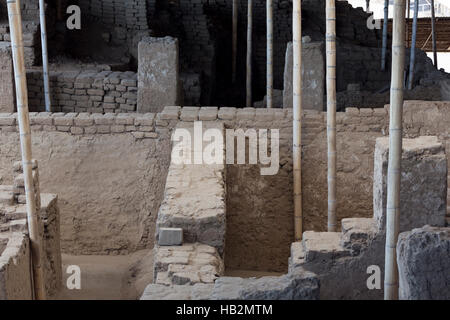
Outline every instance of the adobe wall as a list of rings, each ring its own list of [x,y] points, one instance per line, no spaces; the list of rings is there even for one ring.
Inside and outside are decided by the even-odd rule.
[[[114,25],[127,28],[128,29],[147,29],[146,0],[109,1],[97,0],[80,0],[79,5],[83,12],[92,19],[96,19],[106,24]]]
[[[0,112],[13,112],[15,107],[15,98],[14,79],[13,64],[10,47],[10,43],[0,42],[0,98]]]
[[[63,114],[59,113],[51,114],[31,114],[33,155],[40,162],[41,192],[58,193],[61,216],[61,247],[63,252],[75,254],[125,254],[147,246],[153,246],[154,223],[163,193],[170,153],[167,130],[162,123],[157,129],[152,115],[113,115]],[[9,171],[14,161],[20,160],[19,143],[15,115],[6,116],[2,113],[1,120],[0,175],[5,183],[11,182],[12,177]]]
[[[280,170],[276,176],[261,176],[257,165],[229,165],[227,169],[228,217],[226,254],[229,268],[285,270],[293,237],[292,218],[292,109],[185,108],[171,107],[158,114],[110,114],[102,115],[47,113],[31,114],[33,132],[34,156],[40,163],[42,192],[58,193],[61,212],[62,251],[74,253],[127,253],[142,247],[153,245],[155,220],[162,198],[170,157],[170,130],[180,121],[224,121],[226,128],[280,128]],[[338,144],[338,218],[372,217],[373,159],[375,139],[388,133],[388,109],[362,109],[348,108],[346,112],[337,114]],[[326,113],[305,110],[303,129],[304,230],[324,231],[326,227],[327,198]],[[410,137],[417,135],[437,135],[446,145],[449,154],[448,110],[450,102],[405,102],[405,136]],[[14,115],[2,114],[0,118],[0,175],[5,183],[11,179],[8,168],[19,158],[17,126]],[[255,255],[255,249],[265,247]]]
[[[25,64],[27,67],[35,65],[40,63],[41,59],[40,34],[38,28],[38,24],[32,21],[23,20],[23,29],[24,51],[24,56]],[[0,42],[5,42],[9,44],[11,41],[8,20],[0,20]]]
[[[30,253],[29,240],[27,236],[20,232],[15,232],[7,236],[0,234],[0,241],[3,245],[0,244],[0,300],[15,300],[32,299],[32,293],[30,273]]]
[[[121,72],[117,71],[79,70],[70,70],[66,71],[54,71],[49,73],[50,87],[52,106],[52,112],[81,112],[104,113],[118,113],[135,112],[137,103],[137,74],[131,71]],[[42,70],[31,69],[27,71],[27,82],[29,102],[29,109],[32,111],[45,111],[44,87],[42,76]]]

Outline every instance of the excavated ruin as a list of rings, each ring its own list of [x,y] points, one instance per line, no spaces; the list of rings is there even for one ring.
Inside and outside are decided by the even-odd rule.
[[[325,0],[302,0],[302,153],[303,239],[296,242],[294,225],[293,88],[292,1],[274,0],[274,108],[266,108],[266,1],[254,0],[253,51],[253,105],[245,108],[247,1],[239,1],[237,80],[231,81],[232,0],[132,0],[126,1],[78,0],[82,24],[80,31],[66,28],[66,17],[52,1],[46,4],[51,109],[46,111],[38,5],[32,0],[21,0],[26,82],[31,133],[33,179],[45,293],[48,299],[113,299],[250,300],[383,299],[383,288],[373,288],[369,278],[374,269],[384,275],[390,119],[391,53],[388,49],[388,70],[380,71],[382,30],[366,28],[370,14],[343,1],[337,1],[337,111],[336,115],[337,157],[337,231],[327,232],[327,126],[325,16]],[[416,50],[413,88],[404,94],[399,240],[397,246],[400,299],[450,299],[448,286],[450,221],[450,74],[436,68],[424,51]],[[5,2],[0,4],[0,299],[33,299],[31,249],[19,121],[10,30]],[[81,289],[70,289],[74,265],[81,270]],[[205,153],[222,162],[205,163]],[[60,0],[60,6],[66,9],[70,1]],[[411,58],[407,49],[405,71]],[[185,149],[180,161],[180,145]],[[260,162],[264,151],[267,162]]]

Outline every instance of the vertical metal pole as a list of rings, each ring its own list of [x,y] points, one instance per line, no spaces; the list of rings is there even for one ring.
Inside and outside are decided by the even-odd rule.
[[[366,0],[366,12],[370,12],[370,0]]]
[[[413,24],[412,37],[410,55],[410,66],[409,70],[408,89],[412,91],[414,78],[415,60],[416,38],[417,34],[417,27],[418,15],[419,1],[415,0],[414,9],[414,17]]]
[[[238,0],[233,0],[232,9],[232,82],[235,83],[236,79],[237,57],[237,39],[238,17]]]
[[[273,0],[266,0],[266,4],[267,20],[266,24],[267,30],[267,77],[266,83],[267,89],[267,108],[273,108]]]
[[[302,119],[301,121],[302,113],[302,39],[301,16],[301,0],[293,0],[293,153],[294,195],[294,215],[295,237],[295,241],[301,241],[303,230],[302,195],[302,174],[301,170],[302,154],[302,142],[301,133]]]
[[[337,224],[336,213],[337,204],[336,199],[336,163],[337,159],[336,144],[336,9],[335,0],[326,0],[326,59],[327,69],[326,73],[327,95],[327,136],[328,158],[328,168],[327,172],[328,176],[328,232],[335,232]]]
[[[44,87],[45,109],[47,112],[51,112],[50,88],[49,83],[48,60],[47,36],[46,31],[45,5],[45,0],[39,0],[40,20],[41,37],[42,53],[43,75]]]
[[[431,0],[431,14],[432,32],[432,39],[433,45],[432,43],[433,49],[434,61],[434,65],[437,69],[438,68],[437,53],[436,35],[435,24],[435,7],[434,0]]]
[[[31,133],[29,117],[26,75],[24,56],[24,52],[20,4],[20,0],[7,0],[8,13],[10,30],[15,79],[17,107],[22,159],[26,200],[26,204],[28,228],[30,240],[34,288],[34,297],[39,300],[45,299],[45,287],[43,279],[43,270],[40,257],[40,245],[41,241],[39,231],[38,214],[36,208],[35,190],[33,181],[32,170],[32,156]]]
[[[252,107],[252,37],[253,15],[253,0],[248,0],[248,14],[247,37],[247,57],[246,88],[247,92],[246,97],[246,107]]]
[[[407,16],[407,22],[405,27],[406,29],[406,46],[408,49],[409,45],[409,28],[410,12],[410,1],[412,0],[407,0],[407,10],[406,8]]]
[[[396,260],[396,248],[399,230],[400,200],[401,164],[402,148],[402,126],[403,104],[403,71],[405,59],[405,0],[395,0],[394,5],[392,56],[391,97],[389,132],[389,154],[388,171],[387,194],[387,204],[385,260],[384,298],[387,300],[393,300],[398,299],[398,270]]]
[[[383,31],[382,42],[382,53],[381,70],[385,72],[386,66],[386,56],[387,52],[388,32],[388,28],[389,8],[389,0],[385,0],[384,9]]]

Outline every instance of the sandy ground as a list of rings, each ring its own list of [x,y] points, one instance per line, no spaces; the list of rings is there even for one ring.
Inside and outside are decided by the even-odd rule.
[[[227,269],[226,271],[225,269],[225,276],[234,277],[249,278],[253,277],[258,278],[265,276],[279,276],[283,275],[283,273],[273,272],[255,271],[247,270],[231,270]]]
[[[139,299],[147,285],[152,282],[153,254],[152,250],[142,250],[129,255],[108,256],[104,255],[85,255],[77,256],[62,254],[63,268],[63,287],[59,293],[51,299],[56,300],[134,300]],[[68,277],[72,274],[65,273],[69,265],[75,265],[80,267],[81,273],[81,290],[75,289],[69,290],[66,285]],[[267,272],[244,270],[226,270],[225,275],[228,276],[248,278],[251,277],[278,276],[282,273]]]
[[[118,256],[103,256],[93,255],[75,256],[63,254],[63,289],[52,299],[59,300],[131,300],[138,299],[147,285],[152,281],[152,271],[153,259],[152,250],[141,250],[130,255]],[[76,289],[70,290],[66,287],[67,279],[70,275],[66,273],[68,265],[76,265],[80,267],[81,273],[81,290]]]

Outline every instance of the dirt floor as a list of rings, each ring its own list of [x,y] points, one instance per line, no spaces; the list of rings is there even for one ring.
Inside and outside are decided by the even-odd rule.
[[[129,255],[105,256],[107,255],[81,255],[77,256],[64,254],[62,255],[63,269],[63,287],[60,292],[50,299],[57,300],[135,300],[139,298],[148,284],[152,282],[153,274],[153,254],[152,250],[141,250]],[[68,277],[72,274],[66,273],[67,268],[72,265],[79,266],[81,271],[81,290],[75,289],[69,290],[66,285]],[[281,275],[280,273],[242,270],[226,270],[225,275],[228,276],[248,278],[250,277],[277,276]]]
[[[55,300],[133,300],[138,299],[147,285],[152,282],[153,257],[152,250],[142,250],[129,255],[108,256],[92,255],[75,256],[63,254],[62,258],[63,262],[63,287],[59,294],[52,298]],[[67,267],[71,265],[76,265],[80,267],[81,273],[81,290],[76,289],[70,290],[66,287],[67,279],[70,275],[66,273]]]
[[[226,269],[225,272],[225,276],[232,277],[250,278],[252,277],[259,278],[265,276],[279,276],[283,275],[283,273],[275,272],[253,271],[249,270],[232,270]]]

